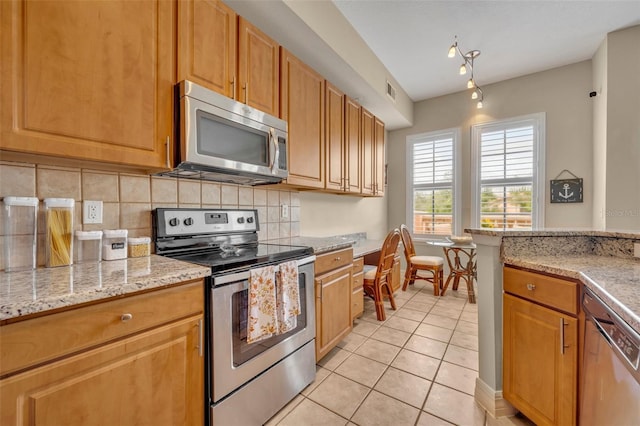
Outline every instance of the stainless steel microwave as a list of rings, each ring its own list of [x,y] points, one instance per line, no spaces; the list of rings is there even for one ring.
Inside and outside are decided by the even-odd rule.
[[[179,149],[176,153],[177,157],[176,169],[160,174],[189,178],[233,183],[247,185],[254,185],[278,183],[287,178],[287,122],[186,80],[178,84],[178,101]]]

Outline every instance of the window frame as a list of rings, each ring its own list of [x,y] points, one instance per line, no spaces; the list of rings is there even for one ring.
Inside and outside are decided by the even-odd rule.
[[[424,235],[415,233],[413,227],[413,216],[414,200],[413,193],[414,189],[413,180],[414,165],[413,152],[413,146],[417,143],[445,137],[450,137],[452,140],[452,161],[453,165],[452,200],[452,234],[456,235],[460,234],[462,225],[461,210],[461,167],[459,166],[461,157],[460,148],[460,128],[450,128],[441,130],[408,135],[406,138],[406,197],[405,222],[411,233],[414,240],[421,241],[437,241],[446,239],[446,235],[438,235],[434,234]]]
[[[542,112],[472,125],[471,132],[471,191],[472,195],[471,218],[471,228],[481,228],[480,218],[481,214],[481,163],[481,133],[489,131],[502,131],[514,127],[529,125],[533,126],[532,209],[532,230],[544,228],[545,218],[545,207],[546,193],[545,176],[546,172],[545,155],[546,125],[546,113]]]

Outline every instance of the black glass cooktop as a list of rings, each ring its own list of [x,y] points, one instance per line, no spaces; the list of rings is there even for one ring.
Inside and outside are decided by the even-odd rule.
[[[222,272],[231,272],[238,271],[273,263],[278,263],[313,254],[313,249],[309,247],[286,245],[267,244],[261,243],[253,246],[239,247],[223,251],[219,249],[211,250],[204,250],[187,253],[170,255],[172,258],[205,266],[211,267],[213,275]]]

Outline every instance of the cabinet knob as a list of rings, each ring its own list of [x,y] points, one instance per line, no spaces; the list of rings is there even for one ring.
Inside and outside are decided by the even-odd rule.
[[[126,322],[130,321],[133,317],[134,316],[130,313],[125,313],[121,315],[121,320],[122,322]]]
[[[338,256],[334,258],[334,262],[335,260],[336,262],[341,260],[341,258],[342,257]]]
[[[535,290],[536,287],[535,284],[529,283],[526,284],[527,289],[531,291]]]

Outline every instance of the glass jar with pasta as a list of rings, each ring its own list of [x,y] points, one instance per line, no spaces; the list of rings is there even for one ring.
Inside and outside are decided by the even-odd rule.
[[[52,267],[69,265],[73,264],[73,229],[74,207],[75,203],[74,199],[58,198],[47,198],[44,200],[45,210],[45,214],[46,242],[45,246],[46,262],[46,267]]]

